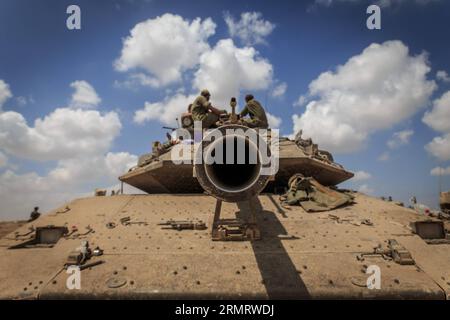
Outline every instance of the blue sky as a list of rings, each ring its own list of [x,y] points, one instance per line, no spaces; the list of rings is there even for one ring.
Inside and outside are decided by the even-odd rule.
[[[329,144],[336,160],[353,172],[362,171],[357,180],[344,185],[379,196],[388,195],[406,202],[411,195],[436,208],[438,199],[438,177],[430,174],[431,169],[439,166],[445,169],[450,166],[450,158],[446,150],[429,151],[424,147],[437,137],[443,137],[450,132],[438,124],[433,126],[439,116],[450,116],[450,99],[442,99],[440,112],[427,123],[423,121],[424,113],[433,111],[433,102],[450,90],[450,83],[440,71],[450,72],[450,43],[447,36],[450,25],[450,4],[444,1],[410,1],[392,0],[381,3],[382,30],[366,29],[366,8],[372,1],[206,1],[120,1],[2,0],[0,4],[0,78],[8,87],[9,96],[2,101],[0,92],[0,116],[4,116],[0,129],[0,200],[4,204],[0,216],[6,218],[25,217],[34,205],[39,205],[45,210],[74,197],[90,192],[95,188],[117,184],[115,177],[141,154],[148,152],[152,141],[164,139],[163,125],[169,124],[165,119],[149,109],[169,110],[176,103],[169,99],[178,93],[180,104],[197,92],[199,86],[208,86],[207,76],[218,76],[208,68],[208,61],[228,63],[223,51],[249,55],[255,69],[247,76],[230,77],[230,82],[237,80],[241,95],[251,91],[265,105],[284,135],[289,135],[294,131],[293,114],[303,117],[300,126],[312,120],[324,121],[314,113],[304,115],[306,108],[315,109],[311,102],[326,108],[333,108],[330,92],[337,90],[345,97],[361,96],[360,88],[340,87],[339,82],[348,80],[348,75],[335,69],[353,57],[368,58],[370,53],[363,51],[376,42],[374,70],[380,70],[393,61],[383,62],[384,52],[398,54],[399,73],[405,72],[404,80],[410,71],[418,78],[411,82],[411,90],[429,86],[428,90],[416,99],[407,99],[414,94],[404,87],[393,93],[396,102],[405,103],[404,109],[395,110],[401,115],[384,127],[383,119],[364,119],[371,128],[365,131],[363,122],[356,132],[363,135],[354,150],[343,150],[342,143]],[[179,18],[180,28],[191,27],[197,17],[205,29],[204,34],[194,36],[194,42],[186,42],[186,51],[201,48],[196,61],[184,61],[177,79],[161,84],[167,72],[150,58],[159,61],[171,53],[162,49],[149,56],[138,57],[134,60],[123,57],[124,41],[139,22],[149,22],[146,27],[155,28],[156,18],[168,13]],[[256,19],[270,30],[262,33],[260,42],[243,38],[238,32],[232,34],[224,18],[229,17],[238,25],[243,13],[257,13]],[[66,7],[76,3],[81,9],[81,30],[67,30],[66,25]],[[73,94],[82,87],[102,100],[81,105]],[[308,129],[313,139],[328,147],[326,134],[334,135],[331,127],[324,126],[316,140],[314,128]],[[384,96],[373,94],[382,101],[373,107],[381,114],[390,115],[392,101],[383,101]],[[158,81],[158,85],[145,85],[132,77],[137,74]],[[405,133],[391,148],[387,145],[397,131]],[[335,75],[332,83],[318,78],[325,71]],[[442,176],[442,190],[450,189],[450,175]],[[274,97],[274,89],[281,85],[287,87],[284,93]],[[21,190],[29,195],[29,204],[16,195]],[[416,65],[430,68],[422,74],[414,74]],[[385,76],[395,78],[397,65],[392,66]],[[146,110],[142,119],[138,122],[134,113],[139,110]],[[308,98],[302,105],[294,105],[302,95]],[[60,137],[74,141],[73,145],[59,141]],[[122,57],[124,67],[120,71],[116,64]],[[385,41],[399,40],[392,48]],[[358,127],[358,118],[347,125]],[[310,90],[315,80],[319,91]],[[224,88],[223,94],[233,92],[233,88]],[[110,169],[94,170],[98,166],[106,166]],[[371,96],[370,88],[365,86],[364,91]],[[237,30],[250,27],[242,23]],[[384,154],[389,154],[384,161],[379,158]],[[401,54],[403,48],[407,49],[406,57]],[[38,146],[39,141],[46,145],[43,149]],[[205,22],[209,18],[214,27]],[[439,148],[450,146],[444,142]],[[352,75],[351,63],[347,68]],[[249,30],[255,34],[261,30]]]

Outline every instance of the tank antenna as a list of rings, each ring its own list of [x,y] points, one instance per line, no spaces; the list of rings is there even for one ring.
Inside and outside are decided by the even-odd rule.
[[[268,93],[269,89],[267,89],[265,95],[265,102],[264,106],[268,111]]]

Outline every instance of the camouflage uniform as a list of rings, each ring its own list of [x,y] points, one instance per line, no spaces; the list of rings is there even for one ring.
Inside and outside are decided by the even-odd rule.
[[[259,102],[254,99],[250,99],[247,103],[243,110],[241,111],[240,116],[242,120],[246,125],[252,128],[268,128],[268,123],[266,114],[263,108]],[[242,119],[245,115],[250,115],[250,119]]]
[[[173,145],[171,141],[168,141],[164,143],[158,142],[160,141],[154,141],[152,145],[152,155],[153,153],[154,157],[157,157],[163,154],[168,151],[171,146]]]
[[[192,117],[194,121],[202,121],[202,127],[205,128],[209,128],[215,124],[219,119],[218,115],[211,112],[210,113],[208,109],[211,104],[210,103],[204,96],[201,95],[196,98],[192,104]]]

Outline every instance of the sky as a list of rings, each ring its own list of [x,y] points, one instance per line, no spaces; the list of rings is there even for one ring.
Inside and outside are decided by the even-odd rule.
[[[152,141],[165,139],[164,126],[176,126],[176,118],[204,87],[211,91],[213,104],[227,109],[230,96],[236,96],[242,109],[244,94],[251,93],[266,107],[271,127],[280,129],[282,135],[289,136],[302,129],[304,137],[311,137],[321,148],[332,152],[336,161],[355,174],[354,178],[340,185],[375,196],[390,196],[407,204],[411,195],[432,208],[437,208],[439,190],[450,190],[450,43],[447,35],[450,25],[450,3],[442,0],[373,0],[248,1],[116,0],[65,1],[61,0],[1,0],[0,5],[0,219],[24,219],[38,205],[43,213],[75,198],[92,194],[95,188],[117,188],[119,176],[136,163],[138,156],[151,150]],[[368,30],[366,8],[373,3],[381,8],[381,30]],[[68,30],[66,23],[68,6],[76,4],[81,10],[81,30]]]

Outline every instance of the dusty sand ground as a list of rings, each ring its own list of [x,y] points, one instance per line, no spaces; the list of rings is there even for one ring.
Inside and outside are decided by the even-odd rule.
[[[1,238],[8,234],[12,232],[26,223],[26,221],[3,221],[5,222],[0,222],[0,238]]]

